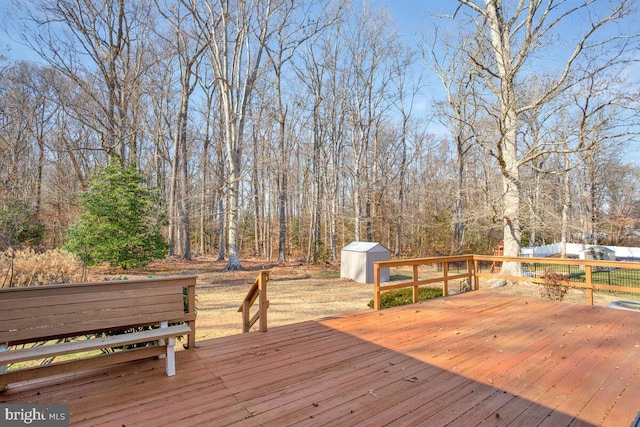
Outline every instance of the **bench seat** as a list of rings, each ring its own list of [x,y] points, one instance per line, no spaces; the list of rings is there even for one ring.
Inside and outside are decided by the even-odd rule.
[[[67,354],[72,354],[95,350],[128,345],[165,339],[169,339],[188,334],[192,330],[188,325],[176,325],[168,327],[128,333],[91,339],[76,341],[58,343],[49,345],[42,345],[33,347],[0,352],[0,365],[4,365],[26,361],[51,357]],[[175,366],[171,367],[167,366],[167,375],[175,375]],[[167,365],[169,364],[169,357],[167,357]],[[168,345],[167,352],[171,350]]]
[[[175,345],[177,336],[188,336],[187,344],[183,347],[190,349],[195,345],[195,276],[181,276],[139,280],[54,285],[36,287],[0,289],[0,390],[5,389],[8,384],[64,373],[68,373],[151,357],[166,356],[166,375],[175,376]],[[100,354],[82,354],[92,351],[126,346],[157,341],[155,345],[101,352]],[[19,366],[20,362],[45,360],[63,355],[76,356],[43,364]]]

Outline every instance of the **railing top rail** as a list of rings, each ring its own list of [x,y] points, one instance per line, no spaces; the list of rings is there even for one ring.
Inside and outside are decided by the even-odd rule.
[[[473,255],[458,255],[454,256],[431,257],[421,258],[416,258],[403,260],[383,261],[375,262],[374,265],[379,265],[379,267],[395,267],[415,265],[428,264],[438,262],[450,262],[470,260],[473,259]]]
[[[37,292],[45,289],[49,290],[71,288],[84,288],[91,289],[92,287],[96,288],[110,285],[117,286],[117,285],[135,287],[142,287],[146,286],[150,283],[160,283],[166,286],[195,286],[197,276],[193,275],[178,275],[174,276],[166,276],[150,278],[131,279],[121,280],[110,280],[90,282],[65,283],[61,284],[54,284],[43,286],[31,286],[4,288],[0,289],[1,293],[22,292]]]
[[[258,283],[256,280],[252,286],[240,305],[237,311],[239,312],[243,312],[244,308],[244,303],[248,301],[251,306],[256,299],[257,299],[258,293]]]
[[[531,263],[560,264],[558,265],[586,265],[604,267],[613,267],[633,269],[640,269],[640,262],[603,260],[590,260],[571,258],[522,257],[510,257],[490,255],[474,255],[443,256],[439,257],[414,258],[412,259],[387,261],[379,261],[374,263],[375,268],[397,267],[428,264],[444,262],[450,262],[470,260],[477,261],[491,261]]]
[[[239,307],[237,311],[239,312],[243,312],[244,303],[248,301],[251,306],[255,301],[259,294],[260,281],[264,279],[267,280],[269,279],[269,272],[263,269],[259,274],[254,281],[252,286],[243,300]]]
[[[501,256],[479,255],[473,255],[473,260],[486,261],[508,261],[526,263],[541,263],[548,264],[571,265],[583,265],[625,268],[636,269],[640,269],[640,262],[604,260],[591,260],[571,258],[558,258],[536,257],[509,257]]]

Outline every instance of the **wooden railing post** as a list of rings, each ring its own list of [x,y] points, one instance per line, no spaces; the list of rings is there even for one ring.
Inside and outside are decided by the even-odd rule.
[[[250,323],[250,315],[249,315],[251,304],[249,300],[245,299],[242,304],[242,315],[243,329],[243,333],[246,333],[250,331],[251,324]]]
[[[269,271],[261,271],[257,278],[255,280],[251,288],[238,309],[238,312],[242,312],[243,324],[243,333],[249,332],[256,321],[260,320],[259,330],[263,332],[267,332],[267,310],[269,306],[269,302],[267,298],[267,283],[269,279]],[[252,318],[250,315],[250,309],[256,300],[258,300],[258,309],[256,314]]]
[[[196,346],[196,291],[195,279],[194,284],[187,286],[187,290],[188,316],[189,314],[191,319],[188,323],[191,328],[191,332],[187,335],[187,349],[194,349]]]
[[[412,266],[412,278],[413,282],[417,282],[419,278],[418,270],[418,266],[417,264]],[[413,289],[413,303],[417,303],[419,300],[419,286],[414,284]]]
[[[259,285],[258,283],[259,301],[260,323],[260,331],[267,332],[267,312],[268,304],[266,288],[266,284],[270,274],[266,271],[262,271],[260,274]]]
[[[467,258],[466,262],[467,272],[469,275],[468,282],[467,280],[467,285],[469,285],[469,289],[471,290],[472,289],[477,290],[477,288],[475,288],[475,277],[473,267],[473,260]]]
[[[586,291],[587,297],[587,304],[591,306],[593,306],[593,287],[592,266],[590,265],[585,265],[585,284],[587,287]]]
[[[379,311],[381,302],[380,291],[380,266],[378,263],[374,263],[374,310]]]
[[[444,262],[442,263],[443,275],[443,279],[444,277],[442,292],[443,296],[448,296],[448,279],[447,281],[449,264],[448,262]]]
[[[480,270],[479,269],[479,260],[474,257],[473,260],[474,267],[474,271],[473,284],[474,290],[479,290],[479,278],[478,274]]]

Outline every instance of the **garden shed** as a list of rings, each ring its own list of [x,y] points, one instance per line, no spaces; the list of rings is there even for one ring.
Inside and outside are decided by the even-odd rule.
[[[608,248],[604,246],[592,246],[579,252],[579,259],[592,260],[609,260],[614,261],[616,260],[615,251]]]
[[[379,243],[354,241],[342,249],[341,254],[341,278],[348,278],[360,283],[374,283],[374,263],[381,261],[390,261],[390,250]],[[380,272],[380,281],[385,282],[389,281],[389,268],[383,268]]]

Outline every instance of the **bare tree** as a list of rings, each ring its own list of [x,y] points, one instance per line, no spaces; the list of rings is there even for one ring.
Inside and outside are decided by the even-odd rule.
[[[102,148],[110,155],[119,158],[123,164],[135,163],[138,156],[139,123],[135,122],[139,92],[144,74],[148,68],[146,52],[149,47],[153,25],[154,14],[148,3],[119,0],[102,0],[97,2],[85,0],[39,0],[31,4],[22,4],[23,10],[33,10],[28,20],[35,25],[22,27],[22,40],[54,68],[73,82],[84,94],[84,103],[76,104],[70,99],[63,100],[75,114],[76,119],[93,128],[100,136]]]
[[[625,160],[623,148],[636,142],[637,98],[624,71],[637,42],[624,28],[628,2],[540,0],[522,1],[462,0],[455,20],[457,35],[441,33],[422,49],[442,81],[436,89],[444,94],[435,105],[416,105],[418,84],[410,79],[418,67],[382,10],[372,10],[369,2],[355,2],[352,8],[337,0],[183,0],[179,2],[131,0],[38,0],[25,5],[22,17],[34,6],[29,24],[42,23],[37,32],[24,32],[29,45],[39,50],[47,65],[0,63],[0,130],[12,141],[0,155],[0,204],[18,199],[52,225],[46,245],[59,246],[75,213],[74,200],[88,176],[110,156],[137,166],[162,193],[162,205],[172,222],[169,234],[176,254],[189,258],[192,245],[204,253],[215,251],[222,262],[229,253],[228,269],[241,268],[240,254],[277,259],[295,258],[318,262],[339,257],[339,247],[355,238],[380,241],[401,256],[424,256],[463,251],[487,252],[506,235],[516,243],[556,240],[606,243],[631,241],[638,227],[637,166]],[[437,134],[429,122],[438,117]]]
[[[398,175],[395,184],[398,196],[395,223],[395,230],[394,253],[396,257],[401,257],[403,244],[403,231],[405,200],[405,194],[407,183],[406,177],[409,160],[409,129],[411,122],[415,99],[421,89],[422,77],[420,73],[411,75],[414,71],[415,53],[409,49],[404,53],[400,53],[392,58],[393,62],[393,78],[391,83],[397,93],[394,102],[395,107],[400,115],[400,131],[398,143],[399,161],[394,162],[397,166]]]
[[[312,1],[286,0],[276,11],[278,25],[274,29],[273,44],[267,46],[266,51],[274,75],[275,95],[275,116],[278,127],[278,221],[279,232],[278,241],[278,262],[286,261],[286,210],[288,187],[288,174],[289,152],[291,145],[286,139],[287,116],[290,108],[284,104],[282,85],[285,66],[291,61],[299,47],[325,27],[330,21],[326,3],[318,4]],[[321,8],[317,13],[313,10],[317,8]]]
[[[530,159],[523,155],[519,145],[518,130],[522,114],[527,111],[547,102],[562,93],[571,83],[572,72],[587,51],[597,49],[604,54],[603,46],[611,46],[628,37],[622,35],[603,38],[599,35],[611,24],[616,24],[630,13],[630,4],[625,0],[612,4],[610,9],[603,8],[595,9],[596,1],[590,0],[577,4],[557,4],[552,0],[510,3],[506,3],[501,0],[487,0],[483,2],[471,0],[459,0],[460,4],[476,15],[475,25],[486,28],[477,44],[487,49],[488,55],[484,55],[477,49],[469,52],[469,56],[474,63],[474,68],[494,97],[484,107],[492,112],[497,128],[496,137],[491,146],[491,154],[497,158],[501,170],[503,183],[502,210],[504,245],[504,254],[508,256],[518,256],[520,252],[522,232],[520,217],[520,205],[522,186],[519,167]],[[526,103],[520,102],[519,87],[524,84],[527,76],[542,50],[547,48],[551,36],[559,31],[562,24],[584,12],[591,14],[586,26],[580,29],[572,48],[560,62],[561,52],[554,52],[555,62],[562,64],[556,73],[548,75],[546,88],[535,97],[528,98]],[[518,276],[521,272],[520,264],[510,263],[503,266],[505,273]],[[492,108],[495,101],[497,108]]]
[[[301,66],[296,67],[296,72],[306,91],[307,108],[311,115],[310,123],[312,146],[312,156],[311,165],[314,183],[313,201],[314,215],[312,231],[313,254],[307,254],[316,260],[320,235],[320,210],[322,199],[326,200],[327,209],[326,218],[328,235],[330,259],[337,260],[338,232],[338,224],[341,184],[344,171],[343,164],[347,162],[344,152],[346,127],[347,77],[341,63],[343,59],[341,35],[343,29],[341,23],[337,23],[329,31],[325,31],[318,40],[306,45],[300,59]]]
[[[633,138],[637,132],[633,125],[638,112],[636,100],[617,90],[614,84],[622,89],[621,84],[612,73],[606,81],[598,79],[590,72],[572,96],[577,109],[575,137],[579,145],[584,148],[580,154],[584,179],[582,181],[583,231],[585,243],[598,244],[598,230],[601,219],[605,194],[605,186],[608,181],[609,170],[616,164],[616,147],[625,144]],[[633,107],[631,115],[628,110]]]
[[[602,229],[607,234],[607,243],[614,245],[629,245],[634,244],[628,241],[637,233],[640,226],[640,221],[638,215],[638,210],[640,207],[640,197],[637,191],[640,186],[640,171],[632,166],[623,164],[614,164],[610,166],[605,183],[607,196],[605,202],[607,208],[603,219],[605,223]]]
[[[175,234],[176,220],[175,210],[179,211],[180,215],[182,259],[191,260],[191,241],[189,205],[190,193],[188,135],[189,107],[190,99],[197,85],[197,67],[203,54],[208,48],[208,40],[211,34],[202,34],[192,21],[192,15],[178,4],[174,7],[170,7],[158,5],[159,12],[169,25],[169,30],[165,36],[166,45],[171,47],[174,57],[178,59],[178,69],[180,85],[180,98],[174,135],[174,159],[170,191],[169,212],[169,254],[173,256],[175,248]],[[178,187],[182,191],[179,198],[177,194]]]
[[[423,50],[427,64],[437,76],[444,90],[447,102],[439,102],[435,104],[437,114],[441,123],[450,131],[454,139],[456,158],[456,180],[455,203],[453,219],[454,243],[453,252],[461,252],[464,246],[464,207],[463,198],[465,171],[468,155],[476,142],[474,139],[477,132],[477,117],[482,114],[478,111],[477,99],[480,95],[477,73],[473,72],[473,64],[464,51],[471,49],[467,47],[474,38],[468,34],[463,33],[456,37],[443,33],[436,26],[432,43],[428,46],[424,46]]]
[[[225,145],[228,165],[228,204],[227,208],[228,240],[228,270],[238,270],[242,268],[239,257],[239,212],[240,182],[242,178],[242,151],[244,147],[244,134],[248,108],[261,64],[264,49],[271,34],[270,25],[274,11],[271,0],[248,2],[225,0],[211,0],[200,3],[183,1],[184,6],[190,9],[203,33],[210,34],[209,55],[210,64],[215,74],[223,116]]]
[[[397,43],[397,35],[389,32],[389,17],[382,10],[372,11],[365,6],[356,15],[354,26],[349,34],[344,34],[348,54],[350,73],[348,83],[350,102],[348,115],[351,127],[351,146],[353,153],[352,161],[354,221],[354,239],[358,241],[363,239],[362,232],[364,219],[367,238],[371,240],[371,184],[369,180],[375,178],[375,155],[370,156],[370,152],[374,149],[376,128],[381,122],[384,112],[391,106],[388,95],[391,73],[391,62],[389,58],[397,54],[399,47]]]
[[[208,78],[209,74],[206,69],[199,77],[198,82],[202,91],[205,95],[203,100],[204,104],[202,114],[205,128],[204,130],[200,172],[200,202],[199,237],[200,245],[199,250],[202,255],[208,253],[207,241],[208,227],[213,218],[210,217],[210,212],[215,211],[215,204],[212,206],[210,186],[209,187],[211,169],[210,160],[210,150],[215,153],[214,131],[215,132],[214,112],[216,104],[215,92],[215,88]]]

